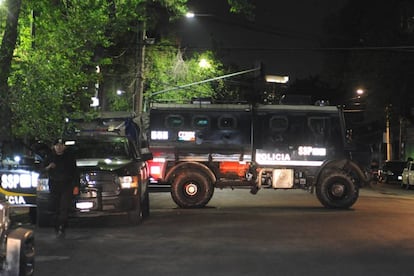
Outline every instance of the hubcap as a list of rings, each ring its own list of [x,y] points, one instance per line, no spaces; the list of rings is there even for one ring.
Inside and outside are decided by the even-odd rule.
[[[196,185],[192,183],[191,183],[187,185],[186,184],[185,190],[186,194],[190,195],[188,196],[192,196],[196,195],[198,190],[197,185]]]
[[[341,197],[344,193],[344,185],[338,184],[334,184],[331,188],[332,195],[336,197]]]

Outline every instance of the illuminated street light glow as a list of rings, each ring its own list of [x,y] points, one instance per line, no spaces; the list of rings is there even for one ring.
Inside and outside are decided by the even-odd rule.
[[[91,97],[91,100],[90,107],[99,107],[99,98],[97,97]]]
[[[266,75],[265,78],[266,82],[273,83],[287,83],[289,81],[289,77],[288,76],[272,75]]]
[[[186,18],[204,17],[214,17],[214,15],[213,14],[199,13],[195,13],[191,11],[188,11],[185,15]]]
[[[211,67],[211,65],[208,60],[207,60],[203,58],[199,61],[199,66],[202,68],[207,68]]]
[[[359,88],[359,89],[356,90],[357,95],[361,96],[362,95],[364,94],[364,89]]]
[[[189,11],[190,12],[188,12],[184,15],[188,18],[194,18],[195,16],[195,14],[194,13]]]

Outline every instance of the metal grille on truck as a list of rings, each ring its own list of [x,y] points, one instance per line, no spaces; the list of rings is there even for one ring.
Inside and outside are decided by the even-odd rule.
[[[100,171],[98,172],[92,172],[82,173],[80,177],[81,190],[85,188],[96,188],[101,190],[103,196],[110,196],[119,194],[120,188],[118,184],[117,175],[113,173],[109,172],[104,172]]]

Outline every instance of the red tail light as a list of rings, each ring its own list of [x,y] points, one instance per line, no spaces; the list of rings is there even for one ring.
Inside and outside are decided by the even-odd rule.
[[[163,175],[165,164],[165,159],[163,158],[155,158],[153,159],[148,161],[150,176],[151,177],[154,179],[161,179]]]

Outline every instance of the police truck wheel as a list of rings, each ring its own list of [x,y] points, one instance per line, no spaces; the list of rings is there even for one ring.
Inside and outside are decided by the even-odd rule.
[[[38,207],[36,211],[36,225],[41,228],[42,227],[49,227],[53,225],[53,215]]]
[[[33,231],[28,229],[22,228],[18,228],[9,233],[6,246],[7,250],[7,255],[9,259],[8,264],[10,271],[13,272],[13,275],[24,276],[30,276],[34,275],[35,257],[35,247],[34,236]],[[15,255],[18,255],[19,262],[17,264],[17,259]],[[14,243],[19,240],[18,244]]]
[[[201,173],[194,171],[189,171],[180,173],[172,184],[171,191],[172,197],[174,201],[179,207],[184,208],[200,208],[205,206],[210,200],[214,192],[214,188],[211,182],[208,177]]]
[[[331,208],[346,209],[351,207],[355,203],[358,198],[359,193],[359,189],[354,183],[352,179],[349,175],[342,171],[337,170],[325,176],[316,186],[316,193],[317,197],[324,207]]]
[[[128,220],[130,224],[137,225],[141,223],[143,218],[143,214],[142,210],[141,199],[139,196],[137,199],[134,207],[133,210],[129,211],[128,214]]]
[[[37,208],[35,207],[29,207],[29,217],[31,224],[34,224],[35,225],[37,221]]]
[[[143,218],[148,218],[150,215],[150,202],[148,188],[147,191],[145,193],[144,200],[143,198],[142,205],[142,212]]]
[[[25,239],[22,241],[22,245],[20,257],[20,275],[29,276],[34,275],[35,257],[35,250],[34,235],[30,233],[29,235],[29,233],[25,235]]]

